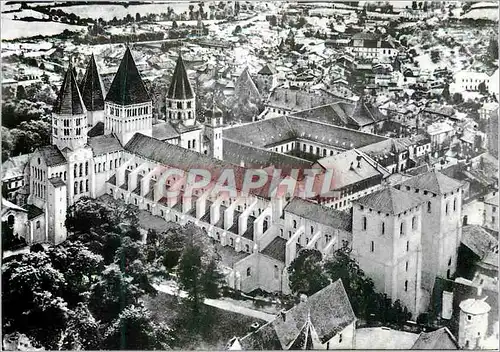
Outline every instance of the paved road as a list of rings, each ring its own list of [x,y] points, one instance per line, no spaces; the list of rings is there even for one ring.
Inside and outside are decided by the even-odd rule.
[[[258,319],[264,320],[269,322],[275,319],[275,315],[263,312],[245,307],[220,299],[205,299],[204,302],[207,305],[218,308],[224,310],[233,312],[252,317]],[[153,284],[153,286],[156,290],[172,295],[177,295],[182,298],[187,297],[187,292],[177,289],[171,285],[163,284]]]

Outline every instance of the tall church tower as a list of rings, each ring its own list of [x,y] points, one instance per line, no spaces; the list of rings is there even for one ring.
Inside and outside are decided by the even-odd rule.
[[[192,126],[196,124],[195,105],[195,94],[190,84],[182,57],[179,52],[179,55],[171,82],[166,97],[166,118],[172,122],[179,122],[187,126]]]
[[[133,137],[135,133],[141,133],[148,136],[152,136],[152,101],[147,91],[133,58],[129,47],[127,47],[123,58],[117,71],[105,100],[105,134],[115,134],[123,146]]]
[[[87,111],[87,118],[88,126],[91,127],[95,126],[99,122],[104,123],[104,101],[105,93],[104,86],[98,71],[96,62],[93,54],[92,53],[83,78],[81,82],[80,89],[81,95]]]
[[[222,138],[223,120],[223,113],[215,104],[212,100],[212,107],[205,112],[205,135],[209,140],[208,149],[207,154],[213,157],[218,159],[223,160],[223,142]]]
[[[62,151],[66,149],[75,150],[84,147],[87,143],[87,112],[80,93],[71,61],[65,74],[64,79],[55,104],[53,108],[52,119],[52,142],[58,149]]]
[[[432,171],[414,177],[405,181],[398,187],[407,194],[418,195],[424,202],[422,212],[422,249],[423,253],[422,272],[422,287],[432,293],[435,277],[450,278],[455,274],[459,246],[461,242],[462,228],[462,219],[461,214],[463,185],[458,181],[436,171]]]
[[[360,267],[373,281],[377,291],[386,293],[394,301],[399,299],[415,317],[419,314],[419,303],[421,299],[421,267],[422,263],[421,240],[422,201],[418,198],[390,187],[363,197],[355,201],[353,207],[353,231],[352,254],[358,262]]]

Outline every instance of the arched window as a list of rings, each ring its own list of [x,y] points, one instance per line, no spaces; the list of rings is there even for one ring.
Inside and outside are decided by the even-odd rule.
[[[365,231],[366,231],[367,227],[367,219],[364,215],[362,218],[362,230]]]
[[[400,225],[400,236],[403,236],[404,234],[404,221],[402,221]]]
[[[14,222],[15,222],[15,218],[12,214],[8,216],[7,223],[9,227],[9,228],[13,228]]]
[[[83,175],[83,164],[79,164],[79,176],[82,177]]]
[[[64,172],[64,180],[65,182],[67,177],[67,173],[65,170]]]
[[[85,183],[86,187],[86,192],[90,191],[89,190],[89,182],[87,179]]]
[[[408,280],[405,280],[404,287],[405,291],[408,291]]]
[[[274,265],[274,278],[277,279],[279,278],[279,267],[276,265]]]
[[[457,200],[458,199],[454,198],[453,205],[453,211],[456,211],[456,206]]]
[[[230,241],[230,246],[234,246],[234,240],[231,236]]]
[[[432,209],[431,203],[432,202],[428,201],[427,206],[427,212],[430,213],[431,213]]]
[[[89,167],[88,160],[85,164],[85,175],[88,175],[89,171]]]
[[[247,278],[248,277],[252,276],[251,275],[251,269],[249,266],[246,271]]]
[[[280,237],[283,237],[283,229],[280,229]]]
[[[417,219],[415,215],[412,219],[412,228],[414,231],[417,227]]]
[[[382,222],[381,225],[381,234],[384,235],[385,233],[385,222]]]
[[[314,228],[312,225],[310,228],[310,233],[313,234],[314,232]]]
[[[79,182],[75,181],[74,186],[74,193],[75,195],[78,194],[78,183]]]
[[[245,246],[245,250],[248,254],[250,252],[250,248],[248,244],[246,244]]]
[[[77,164],[75,164],[74,167],[74,177],[77,177]]]
[[[297,227],[297,221],[295,220],[293,220],[293,228],[296,229]]]
[[[98,172],[101,172],[101,163],[99,163],[98,166]]]
[[[83,181],[80,181],[79,185],[80,187],[80,193],[83,193],[84,191],[83,185]]]

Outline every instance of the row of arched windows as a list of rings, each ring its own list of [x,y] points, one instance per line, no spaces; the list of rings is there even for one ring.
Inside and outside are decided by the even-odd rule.
[[[35,196],[40,198],[45,199],[46,193],[46,186],[40,184],[34,181],[33,181],[32,185],[32,189],[33,191]]]
[[[97,163],[94,165],[95,171],[96,173],[101,172],[105,172],[108,165],[108,170],[112,170],[114,168],[118,168],[121,164],[121,158],[117,158],[113,160],[111,160],[108,162]]]
[[[83,180],[80,181],[75,181],[74,184],[74,193],[75,195],[89,191],[89,181],[87,180],[85,180],[85,189],[84,186]]]
[[[58,177],[65,181],[66,181],[67,176],[67,172],[65,171],[63,172],[55,173],[51,174],[51,178],[56,177]]]
[[[74,176],[75,178],[79,177],[88,176],[89,168],[89,163],[88,161],[84,163],[86,164],[81,163],[77,164],[74,164]],[[85,174],[84,171],[84,166],[85,168]]]
[[[45,171],[42,170],[33,166],[32,167],[32,173],[35,179],[40,180],[44,180],[45,178]]]
[[[413,216],[411,220],[411,229],[413,230],[417,229],[418,225],[418,220],[417,216]],[[405,222],[403,219],[400,224],[399,231],[401,236],[405,234]],[[362,230],[365,231],[367,230],[367,219],[364,215],[362,218]],[[386,226],[384,221],[383,220],[380,224],[380,231],[382,235],[384,235],[386,230]]]

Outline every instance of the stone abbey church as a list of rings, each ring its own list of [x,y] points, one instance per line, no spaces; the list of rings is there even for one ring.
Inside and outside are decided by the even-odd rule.
[[[159,120],[153,119],[151,99],[128,47],[108,92],[104,88],[93,56],[91,56],[82,82],[77,82],[70,64],[65,74],[52,115],[52,144],[38,149],[31,155],[25,170],[26,183],[29,187],[27,205],[30,209],[24,236],[29,243],[41,242],[58,243],[65,240],[68,234],[64,224],[68,207],[84,196],[95,198],[106,194],[116,199],[136,206],[168,221],[196,224],[230,253],[229,260],[224,261],[228,285],[247,292],[257,289],[289,293],[287,268],[302,248],[318,249],[326,257],[342,246],[349,246],[360,267],[373,279],[378,290],[402,301],[415,316],[425,308],[436,277],[448,277],[454,273],[461,236],[461,205],[464,189],[461,183],[435,171],[404,178],[397,184],[386,182],[391,172],[377,160],[362,151],[365,147],[387,142],[384,137],[293,116],[281,116],[232,127],[224,126],[222,113],[215,105],[206,111],[204,121],[196,116],[195,97],[182,57],[178,57],[169,89],[165,92],[166,114]],[[164,198],[164,191],[183,180],[167,178],[168,169],[187,171],[192,168],[211,170],[280,169],[282,177],[278,186],[305,182],[290,169],[314,169],[318,175],[334,168],[337,177],[331,198],[322,200],[290,195],[271,197],[266,192],[250,192],[246,196],[228,197],[203,191],[190,197]],[[293,150],[307,151],[318,156],[317,161],[310,161],[286,153]]]

